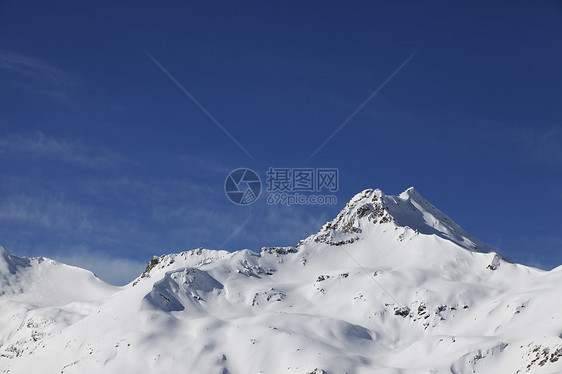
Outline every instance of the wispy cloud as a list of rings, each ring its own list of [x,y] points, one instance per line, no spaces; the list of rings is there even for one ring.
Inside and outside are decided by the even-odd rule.
[[[295,245],[300,240],[304,239],[310,235],[318,232],[320,228],[337,214],[337,208],[334,207],[335,213],[329,213],[329,210],[322,207],[304,206],[283,207],[268,206],[264,208],[263,216],[258,219],[259,225],[263,222],[267,223],[270,234],[267,238],[260,238],[264,245]]]
[[[75,203],[69,202],[59,198],[50,199],[21,195],[14,195],[0,199],[0,222],[12,222],[40,227],[51,230],[58,230],[64,232],[82,232],[91,230],[92,226],[90,219],[92,213],[92,209]]]
[[[515,261],[545,270],[550,270],[561,265],[562,263],[562,236],[558,236],[554,235],[538,236],[540,237],[519,236],[514,239],[516,240],[511,239],[510,246],[518,249],[517,253],[518,257],[514,259]]]
[[[98,277],[108,283],[121,286],[130,282],[140,275],[147,265],[148,259],[146,262],[120,257],[116,254],[110,254],[99,251],[92,251],[82,247],[66,250],[65,253],[56,253],[50,256],[56,261],[70,265],[80,267],[92,271]]]
[[[219,155],[214,153],[204,154],[204,158],[199,155],[196,156],[188,154],[183,154],[179,155],[178,160],[182,163],[192,168],[209,173],[218,173],[222,175],[227,176],[232,170],[232,166],[226,166],[224,158],[219,159]]]
[[[42,60],[4,50],[0,50],[0,69],[8,69],[22,74],[31,75],[38,73],[43,73],[50,76],[59,77],[66,75],[63,71],[50,65]]]
[[[75,141],[74,142],[44,135],[43,133],[38,132],[31,136],[25,136],[14,134],[5,136],[0,138],[0,155],[32,158],[35,157],[56,159],[62,162],[74,164],[82,166],[93,167],[111,166],[117,164],[128,163],[132,162],[122,155],[107,150],[102,148],[90,147]]]
[[[15,77],[12,81],[15,86],[21,89],[48,96],[60,100],[69,100],[69,94],[77,85],[79,81],[79,77],[75,74],[69,73],[54,65],[41,59],[16,53],[16,52],[0,49],[0,71],[4,71]]]
[[[558,124],[530,123],[517,123],[501,122],[486,120],[480,120],[467,123],[464,129],[468,135],[476,136],[476,140],[482,140],[486,141],[495,148],[496,146],[507,147],[516,150],[516,152],[506,153],[508,157],[528,163],[544,165],[548,167],[554,167],[558,168],[562,160],[562,126]]]

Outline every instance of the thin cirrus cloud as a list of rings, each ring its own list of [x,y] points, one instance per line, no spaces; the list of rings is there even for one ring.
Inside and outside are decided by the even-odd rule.
[[[122,155],[107,150],[102,148],[90,147],[78,142],[70,141],[47,136],[40,132],[36,132],[33,136],[24,136],[17,134],[8,135],[0,138],[0,155],[5,156],[32,158],[35,157],[55,159],[62,162],[88,167],[106,167],[118,164],[127,163],[132,163],[132,161]]]
[[[92,230],[92,224],[90,218],[92,213],[92,209],[78,204],[59,199],[43,199],[38,197],[34,197],[21,195],[14,195],[0,200],[0,222],[16,222],[30,224],[37,227],[64,232],[83,232]]]
[[[0,72],[4,72],[10,79],[5,79],[4,82],[9,82],[15,87],[30,92],[47,96],[58,100],[65,101],[70,100],[70,94],[75,87],[79,84],[80,79],[77,74],[70,73],[44,60],[10,51],[0,49]]]
[[[140,276],[147,264],[149,259],[146,262],[120,257],[113,254],[96,251],[83,247],[75,247],[67,251],[53,254],[51,257],[57,261],[70,265],[88,269],[101,279],[111,284],[121,286],[133,281],[136,277]]]
[[[558,165],[562,160],[562,126],[556,124],[516,123],[501,122],[486,120],[476,120],[466,123],[462,129],[467,136],[474,136],[477,141],[483,140],[494,146],[503,145],[517,149],[517,153],[508,155],[513,157],[523,158],[527,161],[545,165]]]

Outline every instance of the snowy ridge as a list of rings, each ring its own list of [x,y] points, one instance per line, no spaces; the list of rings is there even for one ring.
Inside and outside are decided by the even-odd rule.
[[[59,263],[53,260],[42,257],[32,258],[21,258],[7,252],[4,248],[0,246],[0,295],[7,296],[12,300],[20,302],[28,302],[38,306],[55,306],[67,304],[74,301],[80,301],[102,299],[116,292],[118,288],[105,283],[88,270]]]
[[[411,188],[397,196],[388,196],[379,190],[366,190],[355,196],[343,210],[316,234],[300,242],[296,247],[266,247],[258,253],[247,250],[231,252],[200,249],[152,258],[142,275],[122,288],[104,284],[87,271],[42,259],[21,259],[0,249],[0,277],[3,293],[0,297],[0,316],[4,322],[0,327],[0,373],[115,373],[130,372],[159,373],[371,373],[562,373],[562,300],[558,297],[562,279],[562,267],[547,272],[509,262],[466,232]]]

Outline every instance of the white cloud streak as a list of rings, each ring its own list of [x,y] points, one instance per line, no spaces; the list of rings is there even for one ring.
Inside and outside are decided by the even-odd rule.
[[[89,167],[108,167],[116,164],[129,163],[133,163],[128,159],[121,155],[102,148],[89,147],[78,142],[73,142],[44,135],[42,132],[37,132],[32,136],[24,136],[16,134],[7,135],[0,138],[0,155],[16,157],[39,158],[47,158],[56,159],[62,162]]]
[[[17,222],[45,228],[52,230],[59,230],[65,232],[81,232],[90,231],[92,227],[90,220],[93,209],[59,199],[41,199],[37,197],[18,195],[13,195],[0,200],[0,221],[9,222]]]
[[[69,93],[77,86],[79,79],[77,75],[69,73],[41,59],[16,53],[12,51],[4,50],[0,49],[0,71],[6,72],[16,78],[14,82],[18,88],[44,95],[60,100],[66,100],[70,99]]]

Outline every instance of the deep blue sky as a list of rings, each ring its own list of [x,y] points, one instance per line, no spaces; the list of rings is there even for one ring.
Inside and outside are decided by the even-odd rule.
[[[348,199],[365,188],[381,188],[386,194],[397,194],[412,186],[467,230],[519,262],[549,269],[562,263],[562,104],[562,4],[555,1],[454,2],[356,2],[342,1],[295,2],[53,1],[0,1],[0,245],[19,255],[52,257],[89,268],[110,281],[124,282],[140,271],[151,256],[199,247],[256,250],[267,245],[294,245],[337,214]],[[319,206],[269,207],[263,197],[251,206],[240,207],[228,202],[222,187],[230,170],[249,166],[263,177],[269,167],[339,167],[340,185],[337,205]],[[162,71],[147,55],[151,55],[171,74],[254,156],[250,160]],[[307,163],[309,155],[414,52],[414,56],[362,110]]]

